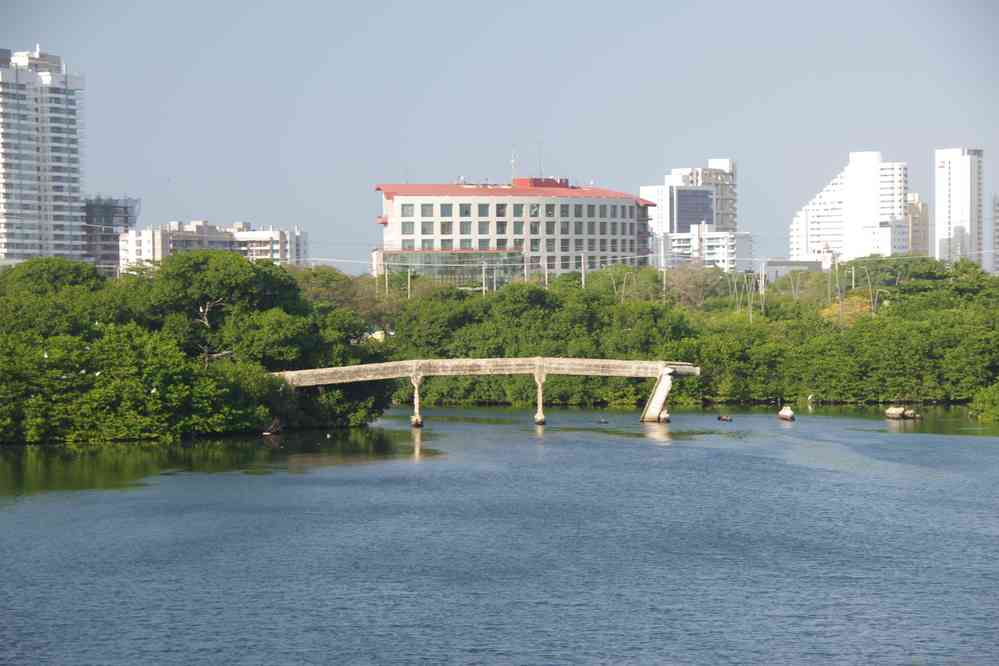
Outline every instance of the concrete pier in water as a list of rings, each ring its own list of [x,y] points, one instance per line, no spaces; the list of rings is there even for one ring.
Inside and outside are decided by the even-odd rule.
[[[424,425],[420,409],[420,387],[425,376],[516,375],[533,375],[537,389],[537,408],[534,419],[537,425],[545,424],[543,387],[547,374],[656,378],[657,382],[641,416],[641,422],[669,422],[667,403],[674,376],[698,376],[701,368],[688,363],[657,361],[547,357],[523,358],[445,359],[429,359],[367,364],[274,373],[294,387],[305,387],[388,379],[409,378],[414,388],[414,402],[411,423],[415,428]]]

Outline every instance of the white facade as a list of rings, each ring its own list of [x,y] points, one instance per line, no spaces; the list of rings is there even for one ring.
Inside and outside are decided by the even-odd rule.
[[[983,242],[984,226],[983,195],[983,151],[979,149],[961,148],[935,150],[935,188],[932,253],[935,259],[952,262],[962,258],[969,259],[984,267],[988,267],[986,248]]]
[[[14,262],[38,256],[61,256],[76,259],[85,258],[84,217],[81,194],[81,153],[83,97],[83,77],[67,74],[60,58],[43,52],[37,50],[14,53],[0,48],[0,262]]]
[[[372,256],[372,271],[379,276],[385,269],[386,256],[422,254],[426,266],[448,267],[469,261],[509,265],[511,273],[525,274],[541,272],[553,274],[596,269],[615,263],[638,265],[648,262],[647,208],[653,203],[629,194],[593,187],[570,186],[567,179],[520,178],[508,185],[462,184],[386,184],[375,187],[382,193],[382,214],[376,221],[383,226],[383,245]]]
[[[657,204],[650,211],[650,228],[656,238],[653,242],[659,265],[664,266],[668,260],[668,241],[663,237],[667,234],[691,232],[696,224],[708,223],[719,231],[736,231],[738,227],[738,207],[736,162],[731,159],[708,159],[708,167],[673,168],[664,178],[663,185],[640,186],[640,196]]]
[[[795,214],[789,229],[790,259],[795,260],[818,260],[827,265],[831,259],[845,261],[871,255],[889,256],[908,252],[908,232],[905,220],[905,208],[908,189],[907,166],[904,162],[883,162],[880,151],[850,152],[848,165],[838,174],[807,204]]]
[[[152,228],[128,230],[120,235],[119,244],[120,271],[124,272],[142,265],[158,262],[175,253],[187,250],[206,249],[236,252],[251,260],[269,260],[282,265],[301,265],[308,261],[308,247],[307,234],[297,227],[287,230],[270,227],[263,229],[255,229],[247,223],[238,222],[230,227],[217,227],[200,219],[188,223],[174,222]]]
[[[665,265],[676,265],[688,262],[700,263],[706,266],[715,266],[726,272],[753,270],[753,245],[751,233],[745,232],[723,231],[710,224],[702,223],[692,227],[689,233],[668,234],[664,237],[669,243]]]

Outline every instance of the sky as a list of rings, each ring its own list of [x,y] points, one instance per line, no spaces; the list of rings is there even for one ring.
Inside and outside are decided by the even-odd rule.
[[[908,162],[911,188],[932,201],[933,149],[966,146],[985,149],[986,206],[999,188],[999,46],[999,2],[638,2],[590,3],[300,2],[58,2],[5,0],[0,8],[0,47],[58,54],[86,80],[84,183],[86,193],[137,196],[143,200],[139,227],[191,219],[302,227],[309,232],[312,258],[333,260],[352,273],[362,272],[380,239],[378,182],[510,181],[513,152],[518,175],[568,176],[572,181],[638,193],[639,185],[658,184],[671,168],[704,165],[712,157],[732,157],[739,165],[739,229],[754,233],[757,257],[788,255],[787,229],[793,214],[845,166],[850,150],[880,150],[887,160]]]

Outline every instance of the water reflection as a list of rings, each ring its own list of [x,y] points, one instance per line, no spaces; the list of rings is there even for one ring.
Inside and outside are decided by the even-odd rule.
[[[667,445],[671,445],[673,439],[667,423],[644,423],[642,424],[645,437],[651,440]]]
[[[348,431],[327,433],[323,432],[293,433],[243,439],[209,440],[171,446],[132,443],[100,447],[92,450],[74,451],[59,447],[14,447],[0,449],[0,496],[17,496],[57,490],[116,489],[134,487],[143,479],[157,474],[240,471],[250,474],[266,474],[281,470],[302,473],[317,467],[411,457],[415,460],[439,453],[423,446],[424,434],[417,432],[411,441],[409,432],[374,429],[358,429]]]

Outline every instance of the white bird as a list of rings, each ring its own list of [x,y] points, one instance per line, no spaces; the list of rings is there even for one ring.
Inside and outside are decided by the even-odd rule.
[[[43,357],[46,359],[48,359],[48,354],[46,350],[44,353],[43,351]]]
[[[157,389],[154,387],[155,388],[151,389],[150,394],[154,394],[157,393]]]
[[[101,375],[102,371],[99,371],[95,372],[95,377],[97,377]]]

